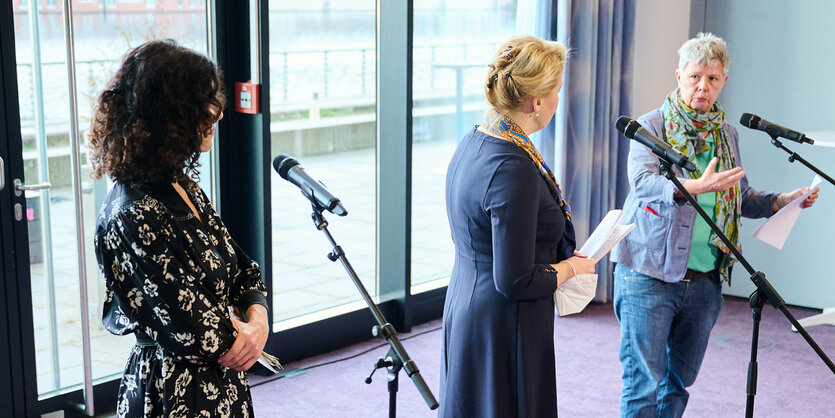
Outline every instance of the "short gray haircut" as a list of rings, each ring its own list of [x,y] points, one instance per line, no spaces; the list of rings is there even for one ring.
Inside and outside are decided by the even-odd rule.
[[[688,62],[707,65],[714,59],[718,59],[721,63],[723,67],[723,72],[726,77],[729,71],[730,58],[726,42],[721,38],[711,33],[706,33],[700,32],[693,38],[685,42],[678,51],[679,59],[678,71],[683,71]]]

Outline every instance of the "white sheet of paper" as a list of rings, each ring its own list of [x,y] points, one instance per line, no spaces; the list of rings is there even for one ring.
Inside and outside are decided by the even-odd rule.
[[[619,242],[624,238],[635,228],[635,224],[629,224],[627,225],[617,225],[613,230],[609,240],[606,241],[604,248],[602,248],[606,251],[596,256],[595,261],[599,261]]]
[[[802,203],[823,180],[816,174],[811,185],[809,191],[787,204],[764,222],[754,231],[753,236],[781,250],[800,214]]]
[[[577,251],[591,258],[598,262],[621,240],[630,232],[634,229],[635,224],[621,225],[618,224],[623,214],[622,210],[616,209],[608,212],[580,249]]]

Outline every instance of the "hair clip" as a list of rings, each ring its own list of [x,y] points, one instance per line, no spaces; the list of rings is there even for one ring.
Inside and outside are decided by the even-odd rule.
[[[496,69],[494,68],[496,67],[492,64],[489,64],[488,67],[492,70]]]
[[[513,45],[508,45],[508,50],[512,49],[513,47]]]
[[[505,77],[508,78],[512,77],[511,76],[511,72],[510,71],[506,71],[505,73]]]
[[[509,60],[513,58],[513,53],[510,53],[510,52],[506,54],[506,58]]]
[[[491,78],[491,81],[496,82],[498,79],[498,74],[494,74]]]

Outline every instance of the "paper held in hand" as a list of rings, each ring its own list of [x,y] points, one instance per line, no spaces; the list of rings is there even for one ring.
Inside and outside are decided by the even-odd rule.
[[[618,224],[623,215],[622,210],[612,210],[607,214],[582,247],[578,252],[593,259],[598,262],[621,240],[634,229],[635,224],[622,225]],[[560,317],[577,313],[583,310],[593,298],[596,292],[598,274],[580,274],[568,279],[557,288],[553,296]]]
[[[578,251],[582,254],[591,258],[598,262],[620,241],[635,228],[635,224],[620,225],[619,222],[623,215],[623,211],[619,209],[610,210]]]
[[[817,175],[815,175],[809,190],[783,207],[764,222],[754,231],[753,236],[781,250],[801,212],[801,204],[817,187],[823,180]]]

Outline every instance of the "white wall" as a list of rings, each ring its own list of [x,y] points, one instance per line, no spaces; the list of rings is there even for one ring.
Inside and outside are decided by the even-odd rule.
[[[764,133],[741,127],[738,122],[743,112],[753,113],[773,122],[801,131],[835,130],[835,43],[831,39],[835,3],[828,0],[810,0],[798,2],[746,0],[707,0],[704,17],[705,30],[716,33],[728,42],[731,58],[729,79],[719,98],[729,119],[740,130],[740,145],[744,167],[753,187],[786,192],[809,184],[815,174],[799,162],[791,163],[787,161],[788,154],[770,144],[770,138]],[[818,202],[813,208],[803,211],[783,248],[779,250],[751,237],[751,233],[763,221],[744,219],[741,232],[743,253],[755,269],[762,271],[788,304],[819,308],[835,306],[835,190],[831,184],[823,184]],[[835,177],[835,148],[804,145],[785,140],[783,145],[796,152],[830,176]],[[740,265],[734,270],[733,285],[726,293],[745,297],[755,288]]]
[[[675,72],[678,62],[677,50],[689,37],[691,0],[641,0],[636,2],[633,62],[633,88],[631,104],[632,117],[636,118],[656,108],[661,106],[666,95],[676,87]]]

